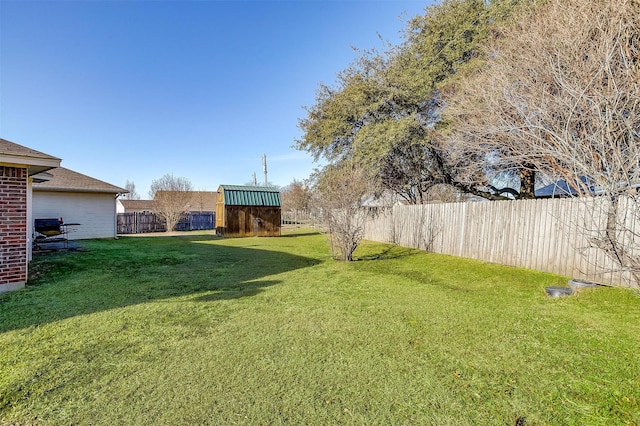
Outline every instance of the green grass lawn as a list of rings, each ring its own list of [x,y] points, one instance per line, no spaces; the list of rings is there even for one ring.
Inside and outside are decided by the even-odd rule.
[[[279,238],[222,239],[193,233],[178,237],[129,237],[118,240],[82,242],[87,251],[36,255],[31,265],[32,278],[26,290],[0,296],[0,424],[104,425],[261,424],[338,424],[527,425],[568,424],[583,425],[640,424],[640,296],[622,289],[590,289],[570,297],[554,299],[545,296],[544,286],[567,284],[564,277],[371,243],[365,244],[355,252],[356,263],[331,261],[325,235],[301,232]]]

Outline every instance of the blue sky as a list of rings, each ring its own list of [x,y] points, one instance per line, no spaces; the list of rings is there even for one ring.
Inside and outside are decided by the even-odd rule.
[[[151,181],[168,173],[188,178],[196,190],[216,190],[219,184],[244,184],[251,181],[253,173],[263,182],[261,156],[267,154],[269,181],[282,186],[307,177],[315,166],[310,156],[291,147],[300,135],[297,121],[305,116],[304,106],[312,106],[319,83],[333,84],[336,75],[358,56],[352,48],[385,50],[381,38],[397,45],[407,19],[423,12],[429,1],[59,1],[0,0],[0,137],[61,158],[63,166],[122,187],[128,179],[136,184],[137,192],[146,199]]]

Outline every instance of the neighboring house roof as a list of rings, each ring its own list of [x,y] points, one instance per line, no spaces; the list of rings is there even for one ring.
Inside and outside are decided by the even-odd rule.
[[[184,207],[185,210],[190,211],[215,211],[217,198],[217,192],[205,191],[190,191],[191,195],[189,200]],[[174,191],[158,191],[159,194],[170,193]]]
[[[221,185],[218,191],[223,193],[224,204],[227,205],[252,206],[258,206],[281,207],[281,202],[280,194],[279,190],[272,187],[246,186],[232,185]]]
[[[535,190],[535,198],[558,198],[563,197],[578,196],[577,192],[572,188],[568,184],[565,180],[561,180]]]
[[[59,167],[61,159],[15,143],[4,139],[0,138],[0,164],[22,165],[27,166],[29,175],[32,175],[43,172],[55,167]]]
[[[552,198],[573,197],[581,195],[564,180],[558,180],[556,182],[535,190],[535,194],[536,198]],[[584,176],[580,178],[580,183],[576,182],[576,186],[585,187],[591,195],[596,195],[597,190],[592,180]]]
[[[155,200],[129,200],[121,199],[120,202],[126,210],[130,211],[132,210],[153,211],[155,208]]]
[[[189,210],[194,211],[216,211],[217,192],[207,191],[193,191],[193,195],[189,204]]]
[[[128,193],[126,189],[118,187],[88,176],[62,167],[58,167],[50,170],[46,173],[52,175],[48,181],[38,183],[34,182],[33,187],[34,190],[43,191],[75,192],[82,192],[105,193],[117,194]]]
[[[576,197],[582,195],[572,187],[564,180],[558,180],[558,181],[544,187],[540,188],[535,191],[536,198],[549,198]],[[592,179],[584,176],[580,178],[581,183],[578,185],[574,185],[586,189],[591,196],[599,196],[608,194],[611,195],[608,191],[597,185],[595,183]],[[617,192],[621,192],[631,190],[638,190],[640,187],[640,182],[632,183],[621,182],[614,190]]]

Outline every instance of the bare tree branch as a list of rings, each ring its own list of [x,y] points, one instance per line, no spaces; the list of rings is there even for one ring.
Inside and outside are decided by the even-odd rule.
[[[166,229],[168,233],[173,230],[184,212],[189,209],[189,205],[193,196],[192,192],[193,188],[191,183],[187,178],[181,177],[176,177],[171,174],[167,174],[162,177],[152,181],[150,189],[150,196],[154,201],[157,214],[163,218],[166,222]]]
[[[637,190],[640,179],[640,7],[638,0],[550,0],[532,8],[510,27],[506,27],[492,46],[488,65],[472,74],[449,93],[447,117],[456,124],[449,141],[455,143],[466,156],[483,154],[493,156],[494,166],[506,170],[532,170],[563,179],[581,196],[603,195],[608,210],[606,227],[592,232],[591,241],[631,274],[637,286],[640,282],[640,240],[628,237],[633,233],[619,206],[621,198],[640,208]]]

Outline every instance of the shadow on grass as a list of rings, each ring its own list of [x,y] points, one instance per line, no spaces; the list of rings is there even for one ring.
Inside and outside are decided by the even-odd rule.
[[[296,232],[288,233],[283,233],[280,237],[289,238],[302,237],[316,235],[321,234],[319,233],[321,232],[318,231],[314,232],[306,232],[294,233]]]
[[[381,260],[397,259],[409,256],[414,255],[421,252],[419,250],[415,249],[392,245],[388,245],[383,251],[376,253],[370,253],[363,255],[359,256],[354,260],[358,261]]]
[[[97,240],[84,242],[85,252],[48,253],[35,256],[30,265],[30,278],[26,290],[0,295],[0,332],[40,325],[71,317],[165,299],[203,293],[197,300],[209,302],[254,296],[280,281],[262,279],[268,276],[315,265],[319,260],[283,252],[241,247],[229,247],[219,238],[204,236],[176,238],[165,237],[143,238],[122,238],[118,240]]]

